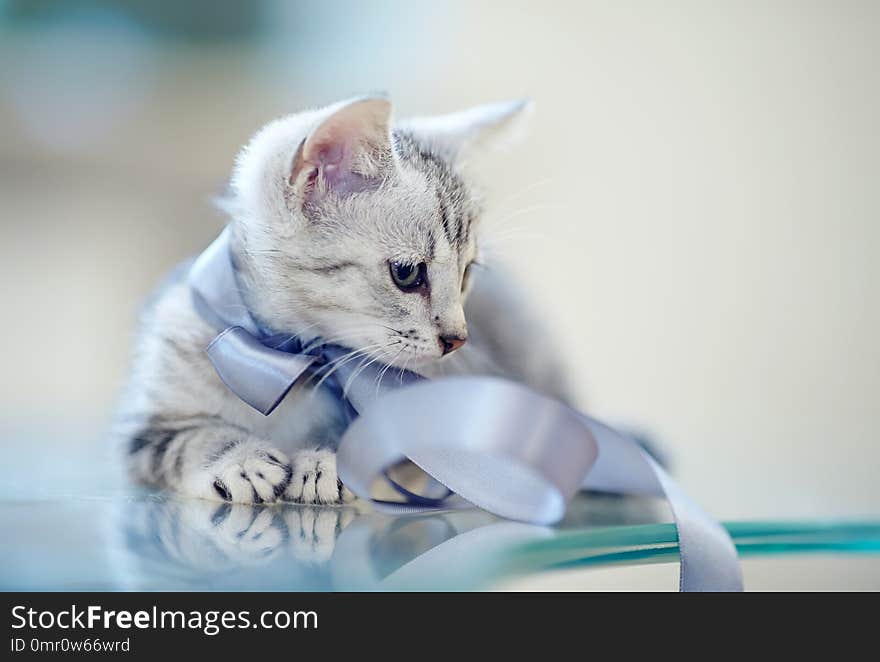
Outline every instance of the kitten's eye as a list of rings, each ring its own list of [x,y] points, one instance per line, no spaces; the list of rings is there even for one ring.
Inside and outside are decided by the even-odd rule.
[[[407,292],[415,290],[425,283],[426,267],[425,263],[419,263],[414,265],[400,262],[390,262],[390,271],[392,279],[397,286],[403,291]]]

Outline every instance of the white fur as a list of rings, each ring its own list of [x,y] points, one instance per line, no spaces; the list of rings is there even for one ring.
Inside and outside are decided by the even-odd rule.
[[[261,323],[278,332],[294,333],[305,339],[319,337],[363,352],[356,360],[377,360],[434,375],[449,373],[491,373],[520,379],[559,395],[558,370],[545,342],[534,342],[539,334],[504,280],[473,272],[473,285],[463,289],[464,272],[477,254],[479,203],[460,171],[460,160],[467,152],[499,138],[527,106],[516,104],[486,106],[448,116],[404,123],[405,134],[392,133],[389,102],[383,99],[358,99],[274,120],[257,133],[237,159],[232,180],[233,197],[226,206],[232,216],[233,250],[248,306]],[[194,310],[185,281],[179,279],[161,292],[146,318],[120,430],[131,440],[130,467],[136,480],[202,498],[247,503],[287,499],[308,503],[342,503],[352,496],[337,484],[334,449],[345,422],[337,401],[322,390],[296,387],[270,416],[263,416],[238,399],[217,377],[203,350],[216,333]],[[430,287],[423,294],[401,291],[389,276],[389,262],[425,263]],[[463,338],[471,334],[465,347],[444,358],[441,334]],[[478,309],[466,308],[468,291]],[[450,227],[441,227],[444,213]]]

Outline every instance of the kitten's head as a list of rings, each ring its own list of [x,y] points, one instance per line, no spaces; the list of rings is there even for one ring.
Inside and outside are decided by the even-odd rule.
[[[275,331],[297,333],[305,339],[317,337],[356,349],[390,364],[414,367],[456,350],[468,337],[463,306],[470,268],[477,255],[476,231],[480,208],[460,168],[468,156],[487,143],[507,134],[529,104],[521,102],[483,106],[445,116],[417,119],[392,125],[390,102],[383,98],[362,98],[276,120],[262,129],[239,156],[233,179],[234,250],[248,304],[262,323]]]

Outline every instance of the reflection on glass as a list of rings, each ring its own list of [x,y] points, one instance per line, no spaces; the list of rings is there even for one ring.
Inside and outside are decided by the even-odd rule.
[[[377,512],[362,505],[343,507],[313,507],[290,504],[257,507],[172,498],[150,494],[112,494],[90,498],[47,497],[32,500],[0,501],[0,527],[11,534],[0,539],[0,590],[446,590],[490,588],[502,579],[562,568],[677,562],[676,534],[663,505],[651,500],[580,494],[570,506],[566,519],[555,527],[545,528],[504,520],[475,509],[403,515]],[[830,523],[738,522],[726,524],[743,557],[803,554],[880,555],[880,526],[876,523]]]

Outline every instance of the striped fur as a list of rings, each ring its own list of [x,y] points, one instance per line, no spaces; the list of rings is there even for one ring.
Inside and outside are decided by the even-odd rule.
[[[478,251],[480,204],[458,166],[469,150],[484,147],[483,134],[496,135],[523,107],[498,105],[391,127],[389,103],[381,99],[359,99],[273,121],[253,138],[237,160],[232,182],[233,197],[225,205],[231,216],[234,256],[247,304],[260,323],[278,332],[296,333],[305,339],[320,337],[353,348],[353,365],[376,361],[414,369],[429,375],[478,372],[511,376],[558,395],[558,374],[552,357],[535,350],[533,326],[503,275],[483,273],[467,278]],[[340,503],[353,498],[337,479],[334,450],[346,421],[338,403],[321,389],[296,387],[270,416],[264,417],[237,399],[218,379],[203,350],[215,333],[194,311],[186,285],[184,267],[165,284],[147,307],[130,387],[119,421],[132,477],[141,483],[211,500],[253,504],[287,500],[309,503]],[[391,279],[389,263],[425,264],[426,283],[417,293],[402,290]],[[446,357],[443,338],[470,338],[463,348]]]

